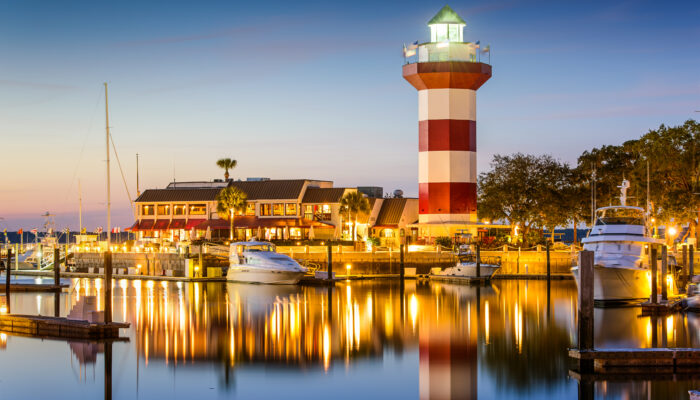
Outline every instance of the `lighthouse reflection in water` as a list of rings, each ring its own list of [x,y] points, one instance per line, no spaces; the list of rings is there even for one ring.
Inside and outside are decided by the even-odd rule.
[[[443,399],[577,397],[577,380],[569,379],[567,349],[576,343],[576,289],[574,281],[497,281],[485,286],[415,281],[347,281],[333,287],[251,285],[227,283],[185,283],[123,280],[114,283],[114,320],[131,322],[131,327],[122,333],[130,340],[109,345],[113,364],[111,375],[112,398],[195,396],[199,398],[274,398],[282,395],[288,398],[402,398]],[[105,344],[51,341],[3,335],[0,347],[2,386],[6,394],[21,396],[30,387],[38,394],[61,398],[102,397],[103,371]],[[637,308],[596,310],[596,347],[699,346],[697,322],[691,315],[660,318],[639,317]],[[597,382],[595,392],[613,398],[664,393],[671,399],[698,382],[680,382],[674,386],[651,382]],[[54,295],[16,294],[11,299],[17,312],[52,315]],[[100,294],[104,289],[100,280],[73,280],[73,291],[61,295],[61,314],[65,316],[82,296]],[[58,395],[48,386],[34,386],[28,356],[63,382]]]

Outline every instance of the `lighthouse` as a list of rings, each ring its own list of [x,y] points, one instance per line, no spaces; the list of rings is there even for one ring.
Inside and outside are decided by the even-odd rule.
[[[477,213],[476,178],[476,92],[491,76],[491,65],[481,61],[480,43],[464,42],[463,33],[466,22],[446,4],[428,23],[431,35],[430,42],[410,46],[404,50],[406,61],[403,67],[403,76],[418,92],[419,169],[418,173],[419,187],[419,235],[427,239],[439,236],[452,236],[458,233],[476,233]]]

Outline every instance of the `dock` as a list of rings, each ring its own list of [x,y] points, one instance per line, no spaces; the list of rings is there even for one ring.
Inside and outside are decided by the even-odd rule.
[[[569,357],[580,361],[587,360],[592,361],[596,373],[614,372],[630,374],[649,372],[652,367],[654,373],[697,372],[700,365],[700,349],[692,348],[643,348],[639,349],[619,348],[610,348],[608,349],[595,349],[589,350],[569,349]]]
[[[657,315],[663,315],[675,312],[680,311],[682,307],[682,302],[685,297],[684,296],[680,296],[675,298],[671,298],[667,300],[662,300],[656,303],[648,301],[641,304],[642,316]]]
[[[60,291],[65,288],[69,288],[71,286],[67,284],[61,284],[57,285],[53,284],[45,284],[23,283],[10,283],[10,292],[55,292]]]
[[[37,316],[10,314],[0,315],[0,331],[7,333],[41,338],[54,339],[80,339],[84,340],[107,339],[114,339],[119,338],[119,330],[123,328],[127,328],[131,325],[128,323],[110,322],[112,323],[91,323],[87,321],[43,316]]]

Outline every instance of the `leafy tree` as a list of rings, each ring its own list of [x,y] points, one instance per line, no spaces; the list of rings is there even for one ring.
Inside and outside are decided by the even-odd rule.
[[[225,219],[229,218],[230,224],[230,240],[234,240],[234,216],[236,212],[245,210],[247,202],[247,197],[246,193],[235,187],[226,187],[219,192],[216,197],[217,203],[217,211],[220,216]]]
[[[518,153],[509,156],[495,155],[491,164],[492,170],[480,174],[478,182],[478,207],[480,216],[495,220],[508,220],[513,228],[517,225],[522,228],[521,237],[528,238],[532,229],[541,229],[548,227],[553,230],[557,226],[565,224],[570,218],[564,199],[570,173],[569,167],[548,155],[536,156]]]
[[[224,175],[226,180],[228,181],[229,177],[229,170],[234,168],[237,166],[237,162],[235,159],[227,158],[224,158],[217,160],[216,165],[221,168],[225,170],[225,174]]]
[[[440,236],[435,238],[435,244],[445,248],[452,248],[453,244],[452,239],[448,236]]]
[[[357,241],[357,218],[360,213],[370,213],[370,207],[368,199],[361,192],[355,191],[353,192],[349,192],[343,196],[340,202],[341,208],[349,213],[349,218],[353,218],[353,240]]]

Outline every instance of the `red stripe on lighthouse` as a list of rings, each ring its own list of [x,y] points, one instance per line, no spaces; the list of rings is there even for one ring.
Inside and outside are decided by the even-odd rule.
[[[469,120],[429,120],[419,121],[419,151],[476,151],[476,122]]]
[[[419,183],[419,214],[467,214],[476,213],[476,183],[464,182],[440,182],[436,183]]]

